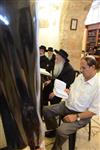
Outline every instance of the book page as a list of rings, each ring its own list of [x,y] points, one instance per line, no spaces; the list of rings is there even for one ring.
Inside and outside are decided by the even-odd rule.
[[[60,80],[56,79],[55,79],[53,92],[54,92],[55,95],[61,98],[68,98],[68,95],[65,91],[66,87],[66,83]]]
[[[47,69],[40,68],[40,74],[42,74],[48,76],[53,76],[47,71],[45,70]]]

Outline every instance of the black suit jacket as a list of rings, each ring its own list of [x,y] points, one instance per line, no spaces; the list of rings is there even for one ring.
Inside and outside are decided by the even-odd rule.
[[[47,70],[48,72],[49,70],[49,59],[44,55],[45,56],[40,56],[40,68],[43,68]]]
[[[73,81],[74,81],[75,77],[75,71],[72,66],[68,63],[66,62],[64,65],[63,69],[62,70],[62,71],[57,78],[58,79],[66,83],[66,88],[69,88]]]
[[[49,61],[49,73],[51,70],[53,76],[53,72],[55,63],[55,54],[53,54],[51,59]]]
[[[54,83],[55,79],[58,79],[66,83],[66,88],[69,88],[70,86],[73,82],[75,78],[75,71],[71,65],[67,62],[64,64],[64,66],[61,72],[57,78],[53,79],[51,82],[51,83],[44,87],[43,94],[43,105],[48,105],[48,100],[52,102],[50,103],[53,104],[57,103],[61,101],[61,98],[60,98],[56,96],[54,96],[52,100],[49,100],[49,94],[53,91],[54,85]]]

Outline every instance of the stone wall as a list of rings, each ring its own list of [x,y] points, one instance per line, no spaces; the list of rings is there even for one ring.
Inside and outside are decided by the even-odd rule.
[[[60,48],[62,48],[68,52],[69,53],[69,57],[72,65],[73,65],[75,69],[79,69],[80,55],[81,57],[82,45],[83,35],[85,26],[84,23],[85,20],[90,7],[91,7],[92,0],[64,0],[64,1],[62,9],[60,24]],[[71,18],[78,19],[77,30],[70,30],[71,19],[73,19]]]

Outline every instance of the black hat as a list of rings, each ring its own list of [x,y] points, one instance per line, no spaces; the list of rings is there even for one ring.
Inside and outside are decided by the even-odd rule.
[[[65,61],[69,62],[69,59],[66,57],[68,57],[68,53],[66,52],[62,49],[58,50],[60,51],[55,50],[56,53],[62,56],[65,60]]]
[[[46,51],[46,47],[43,45],[42,44],[39,48],[40,49],[44,49],[42,50]]]
[[[53,48],[52,47],[48,47],[48,50],[47,51],[53,52]]]

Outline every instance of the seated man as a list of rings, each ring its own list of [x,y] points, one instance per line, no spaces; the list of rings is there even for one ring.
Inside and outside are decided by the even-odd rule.
[[[56,139],[54,144],[52,150],[61,150],[62,148],[62,146],[67,139],[67,136],[73,133],[74,133],[80,128],[88,124],[92,116],[96,114],[100,114],[100,77],[97,72],[97,63],[94,57],[92,56],[87,56],[82,58],[81,59],[80,68],[82,73],[77,77],[76,78],[72,85],[71,84],[70,90],[66,89],[66,92],[69,94],[68,99],[65,100],[65,104],[64,102],[50,106],[45,106],[44,109],[44,118],[46,125],[47,128],[50,132],[52,129],[56,129]],[[58,127],[56,119],[56,115],[57,117],[58,115],[62,117],[64,121],[59,127]]]
[[[61,100],[61,98],[56,96],[53,91],[54,85],[55,78],[56,79],[58,79],[66,83],[66,88],[69,88],[72,82],[74,81],[75,77],[75,72],[72,66],[70,65],[67,52],[63,51],[65,50],[60,49],[58,52],[56,49],[56,56],[54,70],[53,74],[54,78],[53,79],[46,82],[46,85],[43,90],[43,105],[48,105],[48,101],[50,101],[51,104],[55,104],[60,102]]]

